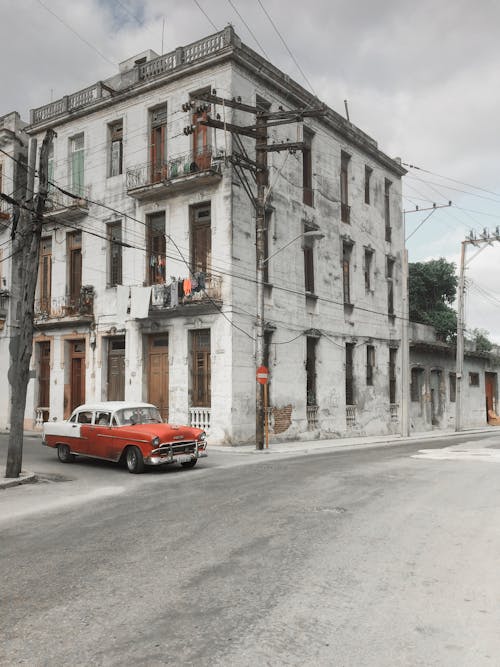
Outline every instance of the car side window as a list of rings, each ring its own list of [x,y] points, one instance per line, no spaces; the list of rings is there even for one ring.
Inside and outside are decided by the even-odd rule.
[[[77,418],[77,414],[76,413],[72,415],[69,420],[70,423],[75,423]]]
[[[114,426],[119,426],[120,424],[118,419],[117,416],[114,415],[112,418],[111,425]]]
[[[92,423],[92,419],[93,413],[90,411],[83,411],[79,413],[78,412],[77,419],[78,423],[85,424],[90,424]]]
[[[101,412],[96,414],[96,424],[100,425],[109,426],[111,416],[109,412]]]

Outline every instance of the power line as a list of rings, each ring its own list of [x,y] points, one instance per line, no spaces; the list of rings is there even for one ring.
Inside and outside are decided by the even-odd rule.
[[[262,52],[265,58],[270,61],[270,59],[268,55],[255,35],[239,11],[231,0],[227,0],[230,5],[243,23],[254,40]]]
[[[482,187],[470,184],[451,177],[445,176],[423,168],[408,163],[402,162],[402,165],[407,167],[413,169],[441,178],[469,187],[482,191],[488,194],[492,194],[496,196],[500,197],[500,194]]]
[[[43,0],[37,0],[38,3],[47,11],[52,15],[63,25],[75,35],[83,42],[89,47],[95,51],[99,55],[111,65],[116,66],[116,63],[112,61],[96,47],[81,35],[58,15],[52,10],[44,4]]]
[[[211,25],[217,32],[218,30],[218,28],[206,12],[201,6],[198,1],[199,0],[193,0],[197,6]]]

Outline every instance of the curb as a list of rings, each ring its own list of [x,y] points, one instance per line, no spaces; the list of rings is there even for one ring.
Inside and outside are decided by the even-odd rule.
[[[36,473],[31,472],[22,470],[18,478],[12,478],[0,477],[0,489],[3,489],[21,485],[24,484],[28,484],[37,482],[37,477]]]

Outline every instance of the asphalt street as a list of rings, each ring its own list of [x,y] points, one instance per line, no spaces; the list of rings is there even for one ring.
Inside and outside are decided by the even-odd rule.
[[[260,456],[214,451],[194,469],[169,468],[131,476],[124,468],[85,461],[64,465],[34,437],[25,439],[25,464],[40,474],[41,482],[0,491],[0,594],[3,612],[0,627],[0,665],[324,665],[359,666],[416,665],[465,666],[498,665],[500,652],[500,580],[498,564],[500,549],[500,460],[495,436],[476,435],[438,441],[296,456],[275,454]]]

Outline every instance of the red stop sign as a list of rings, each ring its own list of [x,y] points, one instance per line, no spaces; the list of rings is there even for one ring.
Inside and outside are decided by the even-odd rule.
[[[257,370],[256,376],[257,382],[264,385],[267,384],[268,380],[269,373],[267,367],[263,366],[260,366]]]

